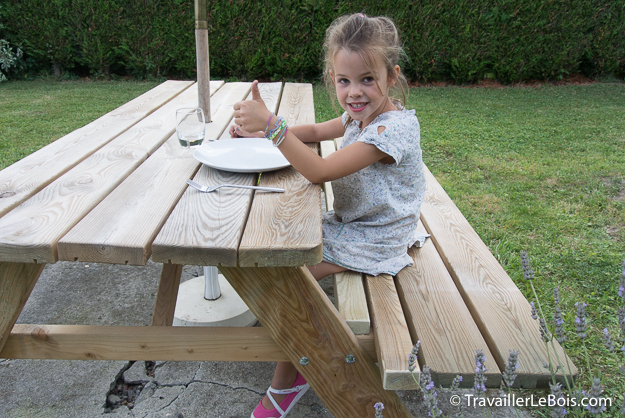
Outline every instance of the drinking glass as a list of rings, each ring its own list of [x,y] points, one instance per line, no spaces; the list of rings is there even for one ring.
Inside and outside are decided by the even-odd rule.
[[[203,110],[200,108],[185,108],[176,110],[176,131],[179,141],[182,146],[190,147],[202,145],[205,135],[205,120]]]

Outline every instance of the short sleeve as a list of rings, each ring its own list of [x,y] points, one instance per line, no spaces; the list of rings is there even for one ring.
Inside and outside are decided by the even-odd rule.
[[[416,119],[413,112],[402,110],[404,111],[387,112],[389,115],[373,122],[364,129],[358,141],[374,145],[381,151],[392,157],[397,165],[399,165],[408,151],[407,146],[413,136],[418,133],[418,127],[416,132],[410,130],[410,123],[411,117]],[[378,128],[382,126],[386,129],[378,135]]]

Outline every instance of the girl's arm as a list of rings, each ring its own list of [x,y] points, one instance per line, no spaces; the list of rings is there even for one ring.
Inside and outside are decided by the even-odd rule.
[[[320,142],[326,140],[337,138],[343,136],[344,128],[341,118],[339,117],[329,121],[313,124],[307,124],[294,126],[289,128],[292,133],[303,142]],[[238,130],[236,125],[232,125],[229,130],[231,137],[264,137],[266,131],[259,131],[250,133]]]
[[[351,174],[389,156],[373,145],[357,142],[339,150],[323,160],[316,152],[306,146],[298,137],[296,133],[304,136],[303,140],[318,141],[342,136],[344,131],[341,119],[337,118],[326,122],[314,125],[304,125],[298,130],[297,126],[289,129],[279,149],[296,170],[313,183],[319,183],[334,180]],[[260,96],[256,80],[252,86],[252,100],[234,104],[235,123],[247,132],[254,132],[264,130],[271,113],[266,107]],[[272,127],[275,123],[278,117],[274,116],[270,123]]]

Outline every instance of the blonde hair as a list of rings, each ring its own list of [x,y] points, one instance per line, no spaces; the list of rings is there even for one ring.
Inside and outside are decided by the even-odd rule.
[[[389,77],[396,78],[394,89],[399,90],[402,99],[390,99],[404,106],[406,101],[407,83],[406,79],[402,73],[398,75],[395,71],[395,67],[406,55],[400,43],[398,32],[392,20],[386,17],[369,17],[363,14],[357,13],[337,18],[327,29],[323,47],[325,64],[324,73],[324,78],[327,88],[335,100],[336,94],[331,76],[335,55],[342,50],[358,53],[365,63],[369,70],[373,73],[377,83],[380,75],[374,71],[382,65],[386,70]],[[349,116],[347,125],[353,120]]]

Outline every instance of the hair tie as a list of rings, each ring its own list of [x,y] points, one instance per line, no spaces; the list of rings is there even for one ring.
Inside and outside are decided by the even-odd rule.
[[[365,17],[361,12],[359,15],[360,18],[364,19]]]

